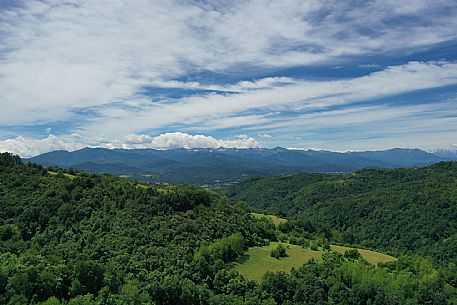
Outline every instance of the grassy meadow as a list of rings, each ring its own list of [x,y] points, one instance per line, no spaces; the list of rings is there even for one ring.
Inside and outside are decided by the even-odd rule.
[[[395,261],[398,259],[389,255],[374,251],[370,250],[362,249],[357,249],[361,256],[371,264],[376,265],[380,263],[384,263],[388,262]],[[346,246],[331,245],[330,247],[332,251],[334,251],[343,254],[347,251],[355,248],[345,247]]]
[[[274,215],[270,215],[258,213],[251,213],[254,217],[259,218],[266,218],[271,219],[274,225],[278,226],[279,224],[287,222],[287,219],[279,217]]]
[[[278,242],[271,242],[268,246],[260,247],[253,247],[248,250],[248,253],[240,263],[236,264],[234,268],[243,275],[246,279],[260,281],[265,273],[265,272],[270,271],[274,272],[281,271],[289,272],[293,267],[297,268],[303,265],[304,263],[313,258],[318,259],[325,253],[321,251],[314,251],[309,249],[305,249],[299,246],[286,243],[281,243],[285,246],[288,247],[287,252],[288,257],[277,259],[270,256],[270,251],[280,243]]]
[[[287,243],[281,243],[287,247],[287,257],[277,259],[270,256],[270,251],[274,248],[278,246],[279,242],[272,242],[267,246],[250,248],[247,253],[239,262],[235,264],[234,269],[241,273],[246,279],[253,280],[260,282],[264,274],[268,271],[276,272],[281,271],[290,272],[292,268],[298,268],[311,259],[320,259],[325,252],[321,250],[315,251],[300,246]],[[394,257],[381,253],[369,250],[361,249],[357,249],[363,258],[370,263],[375,265],[381,262],[388,262],[397,260]],[[343,254],[352,248],[341,246],[331,245],[331,250]]]

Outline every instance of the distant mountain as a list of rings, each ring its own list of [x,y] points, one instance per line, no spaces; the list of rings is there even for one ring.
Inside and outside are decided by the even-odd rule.
[[[26,160],[46,166],[72,167],[98,173],[106,173],[125,176],[149,182],[162,181],[177,183],[204,184],[224,184],[241,180],[253,176],[263,176],[278,175],[305,172],[328,173],[339,173],[350,172],[367,167],[376,168],[415,167],[425,166],[436,162],[457,159],[457,155],[449,155],[429,153],[418,149],[394,149],[382,151],[349,152],[345,153],[327,151],[305,150],[292,150],[279,147],[272,149],[259,148],[253,149],[229,149],[225,148],[213,149],[184,149],[166,150],[144,149],[120,149],[86,148],[72,152],[64,151],[53,151]]]
[[[433,151],[433,154],[439,157],[453,159],[457,159],[457,150],[445,150],[441,149],[439,150]]]

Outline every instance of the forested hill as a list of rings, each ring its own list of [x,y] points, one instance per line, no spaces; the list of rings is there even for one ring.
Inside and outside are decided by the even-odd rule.
[[[256,218],[244,207],[214,193],[200,188],[184,187],[152,187],[116,177],[43,167],[33,164],[22,164],[20,158],[0,153],[0,305],[7,305],[277,305],[374,304],[378,305],[431,304],[457,304],[457,269],[455,265],[436,266],[431,259],[420,257],[400,257],[399,260],[377,266],[369,264],[354,250],[342,255],[329,250],[329,240],[311,228],[299,231],[291,227],[281,227],[282,233],[265,217]],[[304,250],[319,254],[320,259],[306,262],[290,272],[266,272],[261,282],[246,280],[238,271],[249,252],[248,247],[265,246],[279,239],[284,242],[305,241],[320,250]],[[282,258],[261,257],[275,264],[283,264]],[[282,256],[305,245],[290,249],[282,248]],[[233,264],[240,264],[238,269],[233,269]]]
[[[293,220],[287,225],[293,230],[294,225],[307,227],[325,232],[335,240],[348,244],[359,245],[390,251],[397,254],[403,253],[429,255],[440,261],[452,261],[457,263],[457,162],[442,162],[428,167],[416,169],[368,169],[349,174],[303,174],[280,177],[253,178],[233,186],[226,191],[231,199],[244,201],[254,210],[286,216]]]
[[[56,300],[76,299],[70,304],[156,304],[145,300],[154,300],[159,304],[200,304],[200,299],[209,300],[214,293],[208,288],[208,283],[223,266],[225,261],[235,258],[244,247],[258,244],[272,238],[273,225],[267,222],[254,219],[244,208],[231,204],[214,193],[199,188],[181,187],[152,188],[121,178],[60,170],[50,171],[38,165],[22,165],[18,157],[0,153],[0,304],[35,304],[51,298],[50,304],[61,304]],[[216,240],[220,241],[216,249],[228,246],[212,257],[216,262],[216,267],[205,260],[196,260],[193,253]],[[98,295],[98,303],[89,302]],[[263,300],[255,300],[261,305]]]

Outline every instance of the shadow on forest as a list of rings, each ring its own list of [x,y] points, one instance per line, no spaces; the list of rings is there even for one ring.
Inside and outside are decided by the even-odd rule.
[[[229,267],[233,267],[237,265],[238,264],[242,264],[249,260],[250,256],[248,253],[243,253],[243,254],[239,256],[236,260],[227,264]]]

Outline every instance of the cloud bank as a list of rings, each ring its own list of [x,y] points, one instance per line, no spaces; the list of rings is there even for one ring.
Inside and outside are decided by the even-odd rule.
[[[255,138],[247,136],[239,137],[235,139],[223,140],[209,136],[199,135],[191,135],[186,133],[176,132],[174,133],[167,133],[156,136],[131,134],[118,139],[90,139],[84,138],[77,134],[66,136],[56,136],[51,134],[47,137],[42,139],[18,137],[11,139],[0,141],[0,152],[9,152],[19,155],[24,158],[31,157],[47,152],[57,150],[65,150],[72,151],[93,146],[94,142],[96,147],[102,147],[111,149],[116,148],[130,149],[141,148],[149,148],[162,150],[184,148],[188,149],[199,148],[257,148],[262,146]]]

